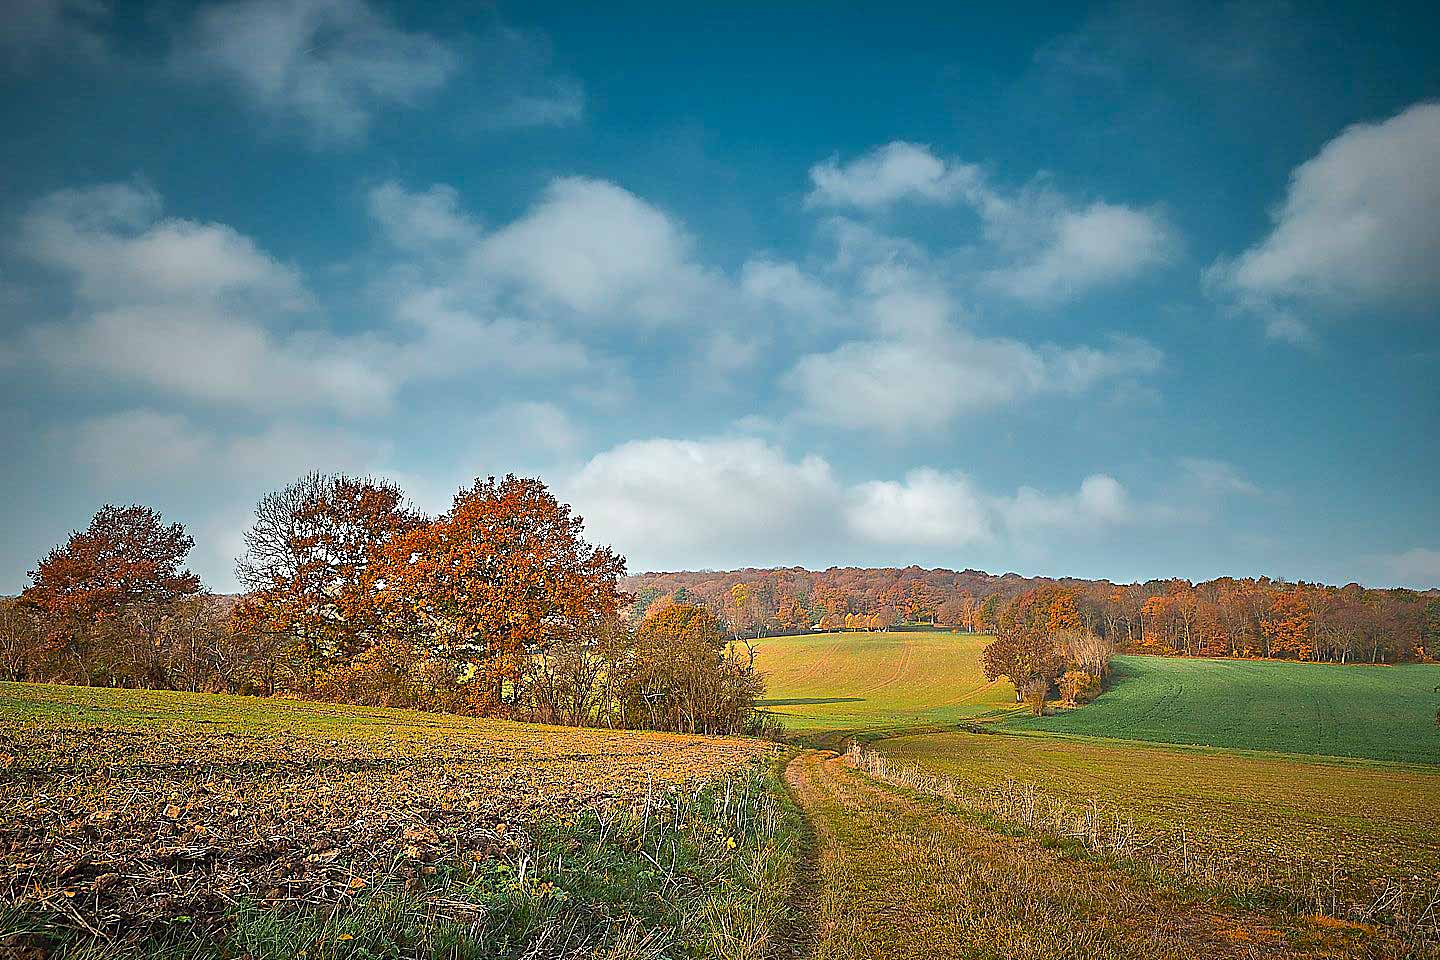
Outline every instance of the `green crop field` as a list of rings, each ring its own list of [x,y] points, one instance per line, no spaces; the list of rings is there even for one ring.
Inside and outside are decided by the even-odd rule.
[[[834,633],[768,638],[757,641],[757,667],[767,678],[766,708],[794,731],[881,729],[951,723],[1014,708],[1013,693],[1007,683],[987,681],[978,665],[980,651],[991,637],[935,631],[897,631],[881,633]]]
[[[1044,718],[1014,718],[1009,726],[1054,733],[1307,754],[1360,757],[1421,763],[1440,763],[1440,729],[1434,722],[1440,702],[1440,664],[1373,666],[1127,656],[1115,658],[1113,678],[1104,694],[1083,708]]]

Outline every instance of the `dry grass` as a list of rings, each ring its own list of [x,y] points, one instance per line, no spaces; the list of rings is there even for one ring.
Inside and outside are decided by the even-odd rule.
[[[1270,886],[1256,871],[1243,872],[1190,839],[1183,830],[1159,832],[1126,818],[1120,810],[1097,802],[1081,803],[1041,792],[1032,784],[1009,780],[979,788],[963,779],[939,775],[857,746],[846,756],[847,763],[884,783],[944,801],[948,807],[995,831],[1039,841],[1086,863],[1087,887],[1108,873],[1108,883],[1121,871],[1130,876],[1131,896],[1157,908],[1180,901],[1187,905],[1180,913],[1194,913],[1197,908],[1237,917],[1232,930],[1247,931],[1246,940],[1256,940],[1255,930],[1271,931],[1275,944],[1289,952],[1300,947],[1330,948],[1335,933],[1345,933],[1344,947],[1359,956],[1440,956],[1440,892],[1433,877],[1419,882],[1394,882],[1385,896],[1358,901],[1344,900],[1334,881],[1299,889]]]
[[[881,782],[814,752],[792,763],[787,776],[820,834],[820,870],[825,889],[816,908],[819,942],[816,956],[828,960],[887,958],[1048,958],[1339,957],[1405,955],[1391,940],[1370,938],[1364,931],[1320,925],[1303,919],[1208,903],[1102,863],[1076,858],[1038,838],[1018,837],[997,831],[941,799]]]
[[[1159,848],[1186,871],[1239,890],[1248,890],[1310,910],[1367,919],[1376,912],[1407,912],[1420,918],[1440,890],[1440,768],[1355,761],[1324,761],[1193,748],[1033,737],[949,733],[889,739],[877,745],[888,758],[950,780],[955,789],[976,797],[1001,793],[1007,782],[1033,792],[1036,804],[1085,818],[1094,811],[1130,825],[1138,842]]]

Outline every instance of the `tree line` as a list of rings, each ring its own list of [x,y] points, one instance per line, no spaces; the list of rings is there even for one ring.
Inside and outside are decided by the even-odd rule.
[[[985,633],[996,632],[1005,603],[1034,589],[1057,588],[1073,594],[1079,625],[1123,651],[1188,656],[1267,658],[1333,662],[1389,663],[1428,659],[1440,650],[1440,590],[1370,589],[1355,583],[1339,586],[1261,578],[1222,578],[1198,583],[1177,579],[1120,584],[1102,580],[1058,579],[912,568],[750,569],[719,572],[667,572],[625,578],[622,587],[635,596],[633,610],[641,613],[651,605],[676,600],[702,604],[724,619],[735,637],[824,630],[885,630],[902,623],[927,623]]]
[[[552,722],[733,734],[754,729],[763,683],[754,668],[753,650],[731,638],[723,621],[700,604],[656,604],[647,617],[629,618],[630,599],[620,588],[625,558],[585,540],[582,522],[538,480],[514,477],[480,479],[457,493],[448,512],[430,518],[414,508],[397,485],[381,479],[312,473],[260,500],[235,570],[244,591],[238,598],[210,595],[184,563],[195,542],[185,529],[146,506],[104,506],[89,524],[39,560],[22,595],[0,601],[0,675],[7,679],[301,697]]]

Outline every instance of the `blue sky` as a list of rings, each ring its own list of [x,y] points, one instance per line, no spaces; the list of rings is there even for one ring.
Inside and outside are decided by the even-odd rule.
[[[386,474],[435,512],[471,477],[514,471],[542,476],[639,570],[793,564],[920,565],[1128,579],[1261,575],[1423,587],[1440,585],[1440,19],[1433,5],[1006,4],[1002,11],[764,5],[399,5],[370,0],[237,0],[189,5],[20,0],[0,20],[0,484],[0,591],[18,590],[37,558],[106,502],[144,502],[189,525],[198,543],[191,564],[213,588],[233,589],[232,562],[256,499],[310,469]]]

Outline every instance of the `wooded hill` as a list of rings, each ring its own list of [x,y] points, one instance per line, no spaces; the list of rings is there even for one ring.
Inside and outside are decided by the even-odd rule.
[[[1038,587],[1057,587],[1074,593],[1084,625],[1125,650],[1195,656],[1257,657],[1342,662],[1393,662],[1430,659],[1440,648],[1440,590],[1370,589],[1355,583],[1339,586],[1278,580],[1223,578],[1197,583],[1177,578],[1119,585],[1106,580],[995,575],[976,570],[833,567],[824,571],[791,568],[649,573],[622,578],[620,588],[635,596],[632,616],[671,598],[701,603],[725,618],[736,634],[749,635],[811,630],[884,629],[905,622],[933,623],[982,632],[992,631],[1003,602]]]

